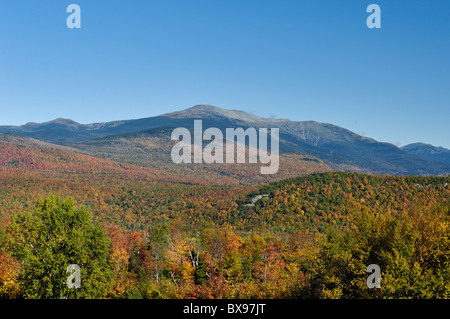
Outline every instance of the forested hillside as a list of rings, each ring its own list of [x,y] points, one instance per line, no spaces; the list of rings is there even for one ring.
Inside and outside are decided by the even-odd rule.
[[[190,185],[161,188],[129,188],[111,185],[109,193],[89,193],[84,200],[80,195],[75,203],[54,197],[39,201],[35,209],[32,199],[25,196],[8,196],[22,202],[20,208],[3,220],[1,229],[0,270],[0,293],[3,297],[74,298],[92,297],[125,298],[424,298],[448,298],[450,294],[450,241],[450,187],[450,178],[436,177],[393,177],[331,172],[285,180],[260,187],[234,189]],[[77,291],[77,295],[57,287],[63,276],[64,261],[79,264],[85,273],[87,282],[99,281],[102,285],[88,285]],[[374,263],[380,265],[382,272],[382,288],[371,290],[366,287],[366,266]],[[61,240],[64,232],[74,232],[80,236],[78,256],[66,251]],[[93,264],[83,260],[92,245],[99,247]],[[56,261],[51,267],[40,258],[43,253]],[[47,282],[44,290],[35,285],[35,280]],[[75,188],[65,188],[66,195],[77,192]],[[31,243],[34,249],[26,248],[20,243]],[[78,221],[67,228],[69,218]],[[22,187],[29,187],[33,183],[23,182]],[[259,195],[266,195],[255,201],[251,200]],[[3,184],[11,189],[18,185]],[[31,269],[42,269],[37,274]]]
[[[449,205],[450,177],[384,176],[377,176],[354,173],[343,173],[331,172],[322,174],[313,174],[308,176],[285,180],[264,186],[250,193],[244,203],[240,205],[240,213],[242,217],[248,217],[251,225],[255,223],[263,227],[274,227],[278,225],[292,229],[303,228],[315,230],[323,230],[330,226],[343,227],[349,225],[349,219],[358,212],[368,211],[375,215],[386,213],[399,213],[419,204],[440,204]],[[262,199],[253,206],[244,205],[259,194],[269,194],[269,200]]]
[[[137,132],[109,136],[80,143],[72,143],[66,145],[84,154],[153,169],[154,168],[166,171],[169,175],[182,177],[186,180],[191,179],[196,182],[212,184],[245,185],[258,185],[292,177],[300,176],[318,172],[330,171],[332,169],[322,161],[312,156],[298,153],[288,152],[282,153],[279,158],[279,170],[274,174],[261,175],[260,168],[263,164],[258,163],[252,164],[247,161],[245,165],[233,163],[226,163],[225,158],[226,150],[225,146],[226,142],[225,138],[223,152],[224,156],[223,163],[206,164],[208,163],[174,164],[171,157],[171,151],[176,142],[171,139],[171,133],[175,127],[161,127]],[[245,148],[247,156],[249,151],[248,144]],[[209,143],[204,141],[203,148]]]
[[[136,181],[157,182],[177,182],[195,184],[206,184],[238,186],[249,185],[258,185],[287,178],[305,175],[317,172],[323,172],[332,170],[328,166],[318,159],[307,155],[286,153],[280,157],[280,168],[276,174],[266,175],[260,175],[260,164],[238,164],[234,163],[214,164],[173,164],[170,155],[170,151],[175,142],[170,140],[170,130],[156,130],[157,134],[147,132],[143,132],[126,135],[113,136],[76,145],[76,148],[48,143],[12,134],[0,133],[0,172],[25,173],[40,177],[66,179],[72,181],[105,182],[109,179],[118,180],[113,183],[132,183]]]

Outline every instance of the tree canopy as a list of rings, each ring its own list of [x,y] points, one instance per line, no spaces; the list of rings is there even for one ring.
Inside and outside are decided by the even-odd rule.
[[[22,295],[26,298],[96,298],[104,296],[107,291],[109,272],[108,257],[110,241],[106,232],[100,225],[93,224],[91,213],[82,207],[75,210],[73,199],[62,200],[58,197],[52,196],[46,199],[39,200],[33,213],[16,214],[12,216],[7,231],[12,256],[21,261],[22,271],[19,278]],[[72,264],[79,265],[81,272],[81,288],[69,289],[67,283],[68,274],[67,267]]]

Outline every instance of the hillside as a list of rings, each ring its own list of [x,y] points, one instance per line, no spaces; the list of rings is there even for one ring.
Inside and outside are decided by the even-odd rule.
[[[10,216],[14,212],[23,211],[28,207],[33,206],[37,199],[53,194],[63,197],[70,196],[92,209],[95,217],[104,222],[107,221],[130,228],[141,227],[169,219],[175,219],[193,212],[207,211],[213,220],[221,216],[220,212],[229,211],[235,204],[234,198],[249,189],[241,186],[260,184],[288,177],[303,175],[319,171],[326,171],[330,169],[318,160],[308,156],[295,154],[282,156],[283,167],[278,174],[264,176],[259,173],[259,165],[222,164],[222,166],[194,165],[174,165],[162,150],[171,148],[163,131],[158,133],[161,140],[150,138],[144,133],[133,133],[135,136],[113,136],[91,142],[89,150],[97,150],[96,156],[81,154],[82,150],[49,143],[13,134],[0,133],[0,219]]]
[[[233,187],[229,184],[240,184],[236,179],[224,177],[218,180],[218,185],[211,185],[208,181],[195,176],[188,177],[155,167],[149,168],[81,154],[73,149],[11,134],[0,133],[0,227],[13,213],[22,212],[36,203],[37,199],[46,197],[53,194],[63,197],[72,197],[78,202],[92,209],[96,219],[102,222],[109,222],[129,228],[142,227],[170,219],[177,219],[180,212],[189,212],[194,208],[198,209],[208,204],[209,210],[213,210],[211,203],[216,207],[227,207],[237,193],[245,191],[242,187]]]
[[[162,181],[175,180],[175,176],[171,176],[164,171],[156,168],[151,170],[134,165],[120,163],[106,159],[99,158],[78,153],[75,149],[52,144],[29,138],[11,134],[0,133],[0,171],[6,173],[13,175],[22,174],[29,174],[33,176],[45,178],[56,178],[73,181],[82,182],[106,182],[105,178],[110,178],[113,180],[129,180],[130,182],[134,180],[149,181]],[[177,177],[178,182],[183,178]]]
[[[174,164],[171,158],[171,150],[175,142],[170,139],[173,128],[163,127],[155,128],[139,132],[114,135],[79,143],[65,144],[72,148],[89,155],[137,165],[144,167],[162,169],[173,175],[200,180],[210,184],[253,185],[257,185],[287,178],[305,175],[318,172],[330,171],[332,169],[322,161],[312,156],[296,153],[285,153],[280,156],[279,170],[276,174],[262,175],[260,171],[261,163],[255,164],[218,163],[210,164],[203,163],[199,164]],[[246,146],[246,153],[250,150]]]
[[[450,177],[384,176],[376,176],[354,173],[326,172],[328,173],[317,174],[280,181],[263,186],[249,193],[244,201],[240,202],[235,222],[241,225],[257,225],[263,229],[274,227],[280,230],[308,229],[312,231],[323,231],[331,226],[344,229],[350,226],[350,222],[354,216],[362,212],[368,212],[373,216],[389,213],[396,214],[424,205],[430,206],[437,205],[450,209]],[[255,205],[248,205],[257,196],[263,194],[267,197],[257,201]]]

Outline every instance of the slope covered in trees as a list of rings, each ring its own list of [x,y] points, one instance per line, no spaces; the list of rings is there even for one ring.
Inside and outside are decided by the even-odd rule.
[[[101,251],[99,268],[109,279],[101,279],[101,285],[86,285],[77,297],[92,296],[111,298],[447,298],[450,294],[450,233],[449,178],[372,176],[352,173],[323,173],[282,181],[250,190],[244,188],[231,191],[226,188],[189,185],[162,190],[150,197],[150,189],[112,187],[107,198],[103,199],[104,212],[96,211],[97,205],[87,205],[94,214],[90,222],[83,207],[87,202],[82,199],[74,206],[72,201],[65,201],[52,197],[15,212],[10,219],[4,219],[0,234],[0,294],[4,297],[21,297],[34,296],[55,298],[62,292],[55,288],[62,280],[60,275],[67,265],[61,261],[50,267],[42,262],[42,253],[56,260],[82,264],[85,253],[91,254],[90,248],[83,248],[81,243],[97,246],[96,240],[109,248]],[[366,285],[366,267],[374,262],[382,268],[382,289],[368,289]],[[73,255],[57,245],[65,243],[64,234],[73,232],[87,241],[80,240],[79,255]],[[27,265],[36,264],[43,271],[38,275],[49,280],[46,291],[36,289],[34,278]],[[87,234],[100,224],[108,239],[98,231],[94,237]],[[76,230],[82,224],[86,236]],[[252,199],[261,194],[267,194],[253,203]],[[49,247],[48,237],[57,242]],[[30,244],[40,253],[34,252]]]
[[[244,201],[240,203],[238,215],[240,219],[248,219],[248,225],[258,225],[263,228],[272,227],[280,227],[284,230],[295,229],[325,230],[328,226],[345,227],[349,226],[349,218],[357,212],[368,211],[375,215],[385,213],[398,213],[418,204],[429,204],[437,203],[449,205],[450,187],[450,177],[386,176],[376,176],[353,173],[328,172],[324,173],[289,179],[263,186],[249,193]],[[260,194],[268,194],[268,200],[260,199],[254,207],[248,205],[252,198]]]
[[[149,168],[161,169],[173,176],[178,176],[209,184],[248,185],[259,185],[287,178],[300,176],[318,172],[330,171],[332,169],[322,161],[312,156],[291,152],[281,152],[279,159],[279,170],[274,174],[261,174],[260,166],[268,166],[260,163],[248,163],[249,146],[245,144],[246,164],[226,163],[226,138],[223,144],[223,163],[208,164],[204,163],[195,163],[188,164],[184,163],[178,164],[173,163],[171,156],[171,151],[176,142],[171,139],[171,134],[175,127],[161,127],[138,132],[114,135],[79,143],[66,144],[84,154]],[[203,141],[203,148],[210,142]],[[192,137],[194,132],[190,130]]]
[[[47,178],[56,178],[89,183],[94,182],[106,182],[108,179],[117,184],[117,179],[126,183],[143,182],[149,183],[158,182],[177,182],[195,184],[207,184],[236,186],[249,185],[258,185],[279,180],[290,177],[300,176],[316,172],[322,172],[331,170],[328,166],[314,157],[300,154],[285,154],[280,157],[280,170],[275,174],[263,176],[260,172],[260,164],[238,164],[232,163],[216,164],[173,164],[170,154],[175,141],[170,140],[170,130],[158,130],[109,137],[88,142],[84,144],[72,144],[75,148],[52,144],[12,134],[0,133],[0,172],[25,173]]]

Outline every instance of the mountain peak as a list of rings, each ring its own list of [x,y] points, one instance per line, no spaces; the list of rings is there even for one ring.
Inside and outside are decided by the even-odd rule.
[[[221,108],[217,106],[206,104],[199,104],[180,112],[203,112],[211,114],[220,114],[222,115],[227,113],[228,112],[234,112],[234,111]]]
[[[186,110],[192,109],[190,110],[221,110],[221,108],[213,105],[207,104],[198,104]]]
[[[58,118],[53,120],[40,123],[33,122],[29,122],[24,125],[25,127],[34,126],[46,125],[53,124],[60,124],[68,126],[79,126],[80,124],[70,119],[60,118]]]
[[[250,113],[244,111],[224,109],[213,105],[205,104],[199,104],[187,109],[182,111],[174,112],[166,115],[166,116],[182,118],[196,117],[200,118],[215,117],[223,117],[234,120],[249,121],[247,122],[265,121],[266,119]]]
[[[53,120],[47,122],[45,122],[49,124],[52,123],[57,124],[74,125],[79,125],[79,123],[74,121],[70,119],[62,118],[58,118]]]
[[[430,149],[444,151],[448,152],[449,150],[441,146],[435,146],[430,144],[419,142],[415,142],[417,143],[413,143],[400,147],[404,150],[412,150],[421,148],[422,149]]]

